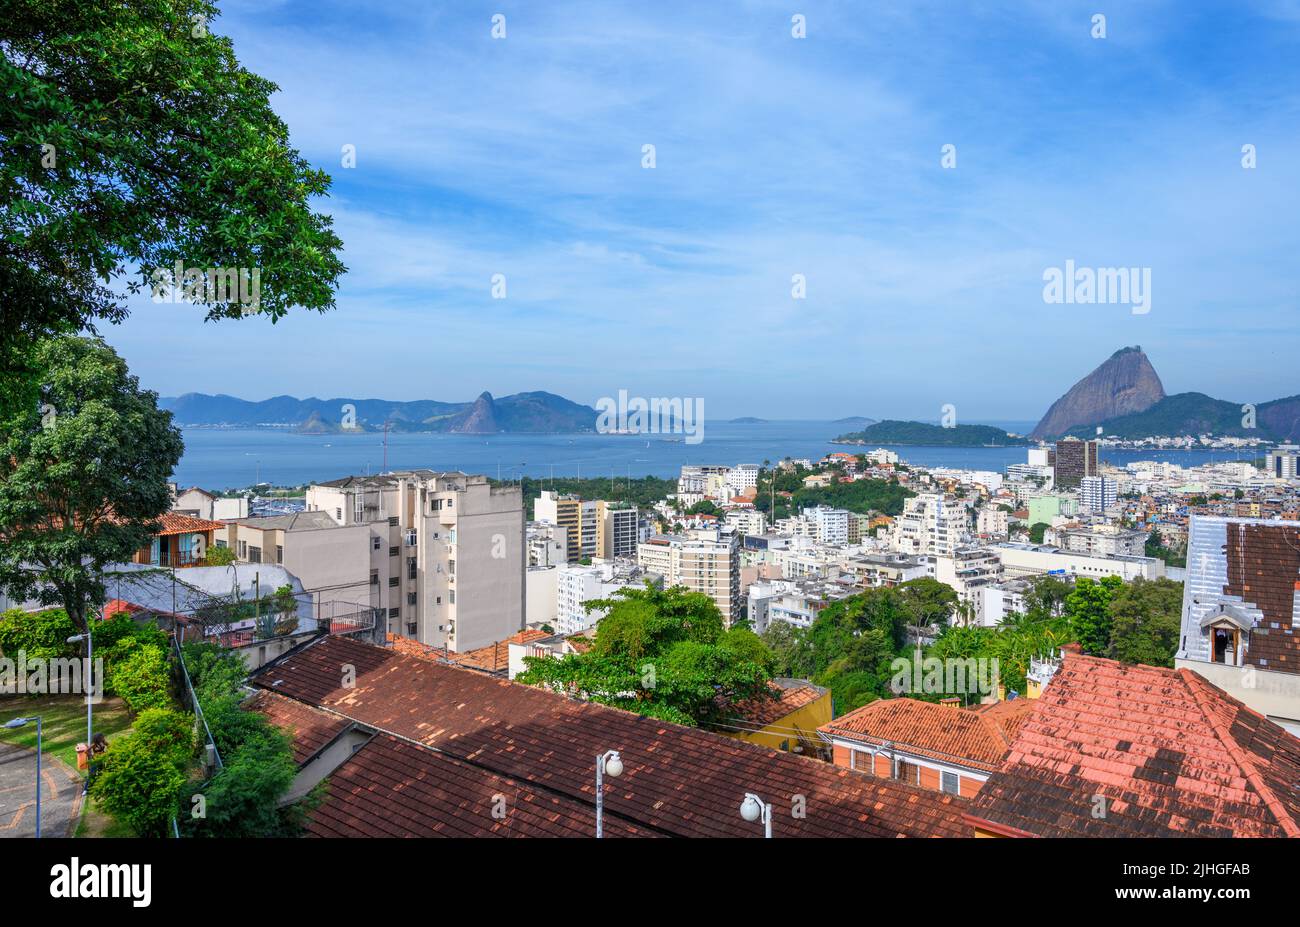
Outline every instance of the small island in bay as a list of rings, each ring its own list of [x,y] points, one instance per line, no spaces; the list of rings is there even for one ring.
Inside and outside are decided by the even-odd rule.
[[[1029,443],[1025,436],[1014,435],[993,426],[981,425],[957,425],[948,427],[913,421],[885,420],[869,426],[860,431],[844,434],[832,440],[835,444],[874,445],[957,446],[974,447],[1023,446]]]

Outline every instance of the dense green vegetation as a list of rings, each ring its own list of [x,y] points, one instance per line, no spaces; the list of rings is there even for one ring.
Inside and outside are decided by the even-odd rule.
[[[80,632],[88,628],[88,614],[106,599],[102,573],[107,564],[129,561],[137,550],[149,544],[158,519],[172,504],[168,481],[182,454],[183,442],[168,413],[157,409],[157,394],[142,389],[120,356],[98,339],[67,336],[38,341],[29,357],[44,376],[36,401],[0,416],[0,584],[12,599],[34,599],[45,605],[61,605]]]
[[[803,478],[813,472],[800,467],[790,471],[760,471],[754,503],[755,508],[777,519],[786,517],[806,507],[826,505],[864,514],[884,514],[894,516],[902,512],[904,501],[915,493],[898,483],[896,479],[863,479],[850,482],[841,480],[836,471],[827,471],[831,478],[829,485],[818,488],[805,488]],[[775,489],[775,515],[772,510]],[[780,496],[783,492],[792,494],[788,497]]]
[[[724,628],[722,615],[710,597],[678,587],[660,591],[647,584],[646,588],[623,590],[610,599],[587,602],[587,608],[609,609],[598,625],[592,648],[585,653],[565,655],[562,659],[525,657],[527,669],[515,680],[685,725],[705,725],[722,721],[733,713],[730,707],[738,702],[771,697],[772,655],[756,634],[744,628]]]
[[[1074,585],[1047,575],[1035,580],[1025,598],[1025,613],[1011,615],[997,628],[974,627],[952,622],[960,610],[951,590],[931,579],[916,580],[894,588],[872,589],[832,604],[805,630],[777,621],[761,637],[773,654],[775,674],[806,677],[831,689],[838,714],[894,693],[890,687],[895,659],[914,659],[915,627],[937,628],[939,632],[924,652],[924,658],[997,661],[1001,683],[1009,690],[1024,693],[1030,660],[1072,642],[1079,641],[1085,653],[1152,665],[1171,666],[1177,648],[1182,584],[1165,579],[1124,584],[1115,576],[1098,581],[1081,577]],[[956,691],[905,693],[929,701],[953,694],[975,702],[981,695],[973,685]]]
[[[912,421],[886,420],[869,426],[861,431],[849,433],[835,438],[834,442],[882,445],[956,446],[1019,446],[1028,444],[1028,438],[1013,436],[997,427],[982,425],[957,425],[950,427]]]
[[[1170,547],[1165,545],[1158,531],[1153,530],[1145,542],[1145,555],[1162,560],[1166,565],[1180,568],[1184,566],[1186,561],[1186,547]]]

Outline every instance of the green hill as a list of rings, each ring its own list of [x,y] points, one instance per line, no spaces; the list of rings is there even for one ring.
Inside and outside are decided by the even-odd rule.
[[[850,444],[938,446],[1022,446],[1028,444],[1028,440],[1020,436],[1014,436],[996,427],[983,425],[959,425],[948,427],[912,421],[884,420],[859,431],[848,433],[833,439],[833,443]]]

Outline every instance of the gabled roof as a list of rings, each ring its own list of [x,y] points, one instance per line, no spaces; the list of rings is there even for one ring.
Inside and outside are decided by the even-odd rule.
[[[274,725],[292,736],[295,763],[301,765],[338,737],[351,724],[347,719],[263,689],[245,703],[246,707],[262,714]]]
[[[509,644],[523,644],[554,636],[538,629],[525,629],[501,641],[465,652],[447,651],[390,633],[387,639],[393,649],[408,656],[445,663],[453,664],[492,673],[505,673],[509,667]]]
[[[705,731],[676,725],[474,672],[335,637],[323,638],[266,666],[253,677],[253,684],[379,730],[537,791],[590,806],[594,799],[594,759],[608,749],[620,750],[626,770],[606,788],[606,815],[635,827],[678,836],[760,836],[762,829],[742,820],[738,810],[746,791],[755,791],[773,804],[777,836],[970,836],[961,816],[968,803],[958,797],[889,781]],[[363,778],[371,792],[389,790],[408,773],[399,771]],[[354,686],[343,686],[347,666],[355,672]],[[789,813],[801,801],[807,813],[799,818]],[[358,818],[355,833],[370,826]],[[363,788],[360,779],[347,788]]]
[[[222,529],[226,526],[223,522],[206,520],[170,511],[163,514],[159,519],[160,527],[156,536],[166,536],[187,533],[199,533]]]
[[[320,837],[592,837],[594,832],[594,804],[555,794],[388,735],[379,735],[362,747],[330,776],[326,796],[312,812],[306,828],[308,835]],[[604,819],[604,836],[661,836],[609,814]]]
[[[1063,664],[1024,723],[1001,769],[988,779],[974,801],[968,819],[991,822],[997,828],[1040,836],[1113,836],[1300,837],[1300,741],[1187,668],[1177,670],[1136,665],[1067,653]]]
[[[757,699],[733,705],[733,717],[753,725],[766,726],[777,722],[826,695],[828,690],[807,680],[786,679],[771,681],[770,686],[776,699]]]
[[[1033,710],[1032,700],[1016,699],[1003,703],[1004,707],[996,713],[966,709],[903,697],[873,701],[818,729],[823,734],[876,746],[891,745],[898,751],[979,770],[995,771],[1005,756],[1014,738],[1011,732],[1018,719]]]

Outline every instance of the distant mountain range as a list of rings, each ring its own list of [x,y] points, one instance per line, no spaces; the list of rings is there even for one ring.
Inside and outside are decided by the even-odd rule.
[[[477,434],[512,433],[570,433],[595,431],[597,410],[547,392],[520,393],[496,399],[487,391],[471,402],[445,402],[433,400],[400,401],[344,398],[321,399],[280,396],[255,402],[230,396],[193,393],[160,399],[159,406],[172,412],[176,423],[189,426],[260,427],[289,427],[302,434],[327,434],[382,430],[386,422],[392,431]]]
[[[868,445],[962,446],[969,447],[994,446],[1022,446],[1028,443],[1026,438],[1008,433],[996,427],[984,425],[957,425],[949,427],[911,421],[886,420],[871,425],[860,431],[846,434],[834,439],[834,443]]]
[[[1249,410],[1243,403],[1216,399],[1202,393],[1190,392],[1168,395],[1147,356],[1136,346],[1122,349],[1081,380],[1051,406],[1030,437],[1046,441],[1064,436],[1095,437],[1099,434],[1124,440],[1139,440],[1149,437],[1172,437],[1208,435],[1223,437],[1258,437],[1270,441],[1288,441],[1300,436],[1300,396],[1261,402],[1254,407],[1253,423]]]

